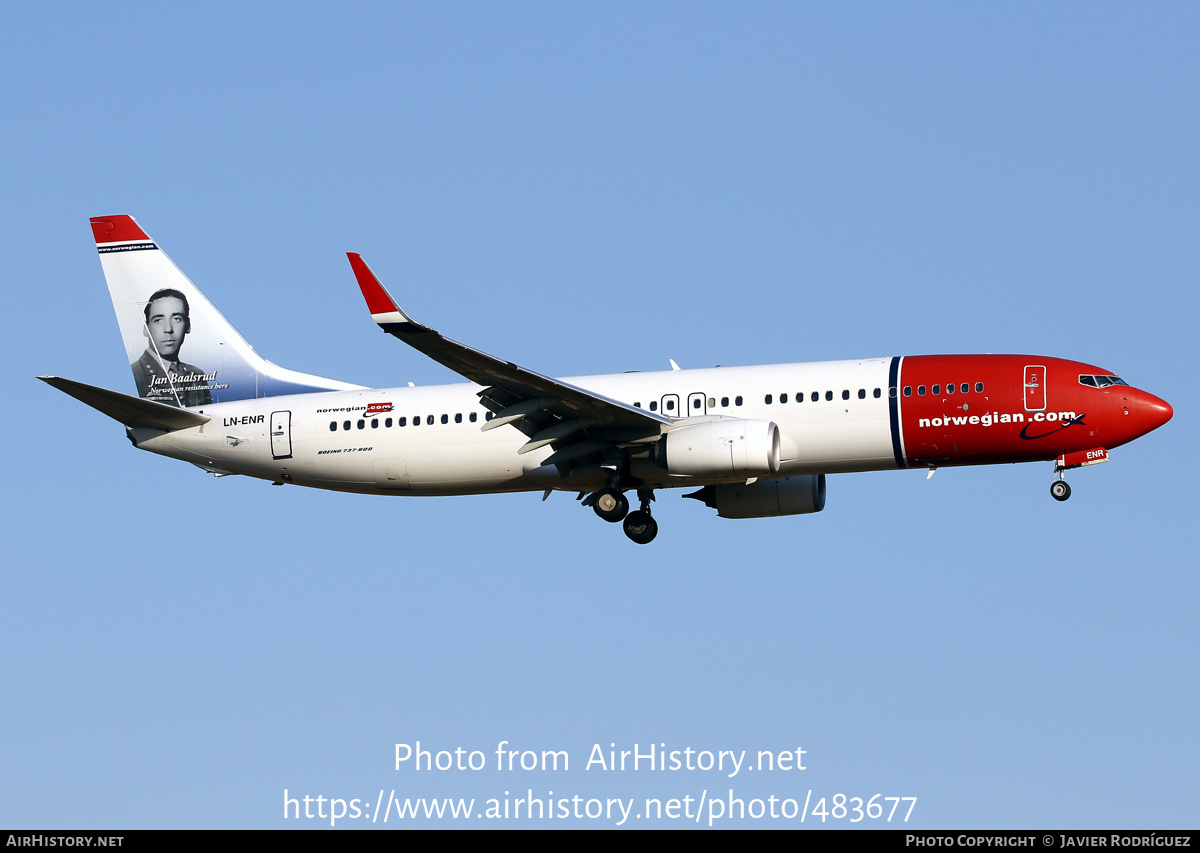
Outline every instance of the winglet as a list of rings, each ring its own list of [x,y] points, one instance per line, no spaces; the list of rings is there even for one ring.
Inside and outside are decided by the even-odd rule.
[[[346,253],[368,308],[375,322],[381,326],[398,323],[417,324],[403,312],[358,253]]]

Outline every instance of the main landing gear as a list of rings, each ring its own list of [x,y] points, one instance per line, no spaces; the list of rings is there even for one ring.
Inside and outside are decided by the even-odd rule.
[[[649,544],[656,536],[659,529],[648,508],[643,510],[639,509],[628,514],[623,523],[623,530],[629,539],[638,544]]]
[[[592,507],[597,516],[610,523],[623,522],[622,527],[625,534],[630,540],[638,544],[648,544],[657,536],[658,526],[651,514],[650,504],[654,499],[652,490],[638,490],[637,494],[640,501],[639,509],[629,512],[629,501],[618,488],[607,488],[589,495],[583,503]]]
[[[608,488],[595,493],[591,497],[590,502],[597,516],[607,522],[614,523],[622,521],[629,512],[629,502],[623,493],[613,488]]]

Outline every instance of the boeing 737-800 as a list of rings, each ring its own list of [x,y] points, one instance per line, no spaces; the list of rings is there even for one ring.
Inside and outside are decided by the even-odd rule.
[[[1053,460],[1052,497],[1067,500],[1066,470],[1107,461],[1108,451],[1160,427],[1173,416],[1168,402],[1131,386],[1108,370],[1075,361],[1027,355],[937,355],[552,378],[447,339],[406,314],[356,253],[347,256],[372,317],[383,330],[462,376],[465,383],[428,387],[370,388],[287,370],[261,358],[130,216],[106,216],[90,220],[139,396],[126,395],[54,376],[40,378],[124,424],[135,447],[193,463],[216,475],[243,474],[276,483],[386,495],[454,495],[527,491],[572,491],[606,521],[620,522],[631,541],[648,544],[658,531],[649,505],[658,489],[683,488],[727,519],[816,513],[825,507],[826,474]],[[629,491],[635,492],[641,506],[630,512]]]

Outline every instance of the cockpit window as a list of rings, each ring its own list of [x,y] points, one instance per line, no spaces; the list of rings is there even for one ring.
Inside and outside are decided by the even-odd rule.
[[[1113,385],[1128,386],[1126,382],[1119,377],[1114,375],[1080,375],[1079,380],[1080,384],[1091,387],[1102,388]]]

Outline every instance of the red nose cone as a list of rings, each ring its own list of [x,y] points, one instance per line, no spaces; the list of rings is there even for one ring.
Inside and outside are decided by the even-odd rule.
[[[1137,398],[1137,414],[1139,425],[1146,432],[1156,429],[1170,420],[1173,415],[1173,410],[1169,403],[1149,393],[1139,391]]]

